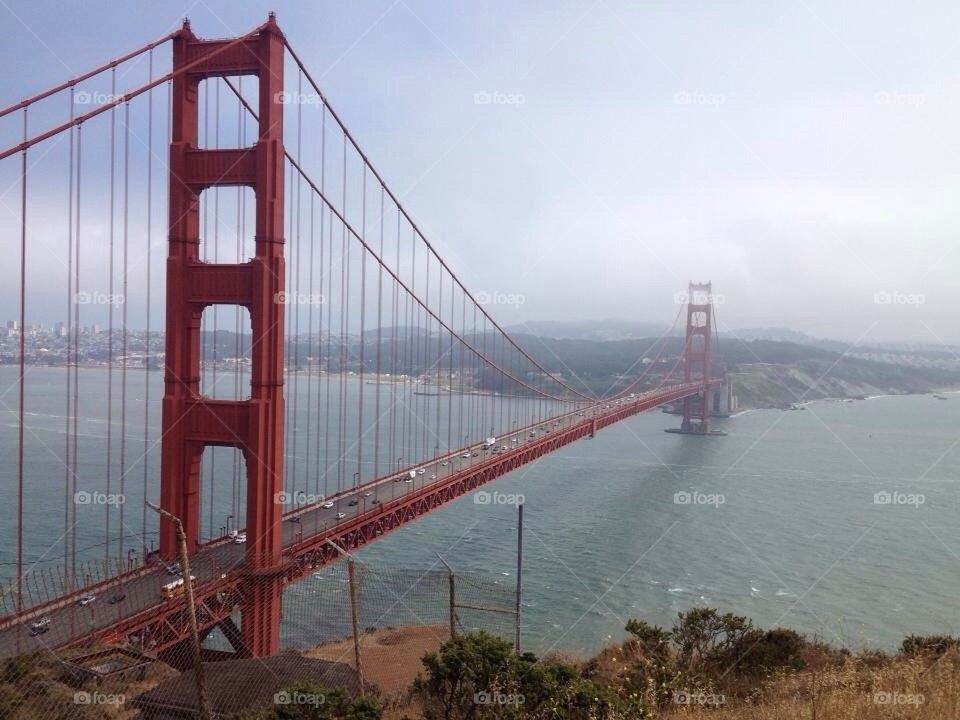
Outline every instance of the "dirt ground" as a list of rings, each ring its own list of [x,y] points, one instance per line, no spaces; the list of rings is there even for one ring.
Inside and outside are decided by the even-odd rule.
[[[430,625],[378,629],[362,635],[360,645],[361,667],[365,681],[376,685],[384,695],[395,695],[403,692],[422,670],[421,658],[425,653],[438,650],[441,643],[449,638],[448,628],[442,625]],[[329,642],[307,650],[303,654],[308,657],[341,662],[354,666],[354,648],[352,637]]]

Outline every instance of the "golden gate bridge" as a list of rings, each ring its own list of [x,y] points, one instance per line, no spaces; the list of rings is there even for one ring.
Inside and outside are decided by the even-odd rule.
[[[0,121],[18,119],[19,138],[0,151],[0,168],[20,198],[16,237],[19,343],[16,383],[16,453],[5,469],[16,485],[14,573],[0,593],[0,651],[4,654],[87,642],[134,643],[144,650],[175,658],[192,631],[184,592],[177,590],[177,519],[184,529],[200,634],[219,628],[240,657],[278,653],[283,588],[326,563],[569,443],[651,408],[682,401],[681,433],[708,434],[713,322],[710,284],[692,284],[671,330],[652,347],[654,361],[626,367],[617,386],[601,394],[571,373],[560,372],[504,330],[431,244],[367,157],[273,17],[244,36],[205,41],[189,25],[0,111]],[[59,292],[66,315],[61,395],[63,442],[56,448],[41,441],[28,424],[36,378],[29,335],[30,300],[38,293]],[[38,503],[31,492],[37,476],[24,445],[38,441],[55,461],[64,503]],[[83,326],[94,316],[106,324],[97,372],[106,376],[106,397],[91,396],[84,377],[93,361]],[[151,416],[150,373],[162,357],[163,389],[159,423]],[[105,434],[92,449],[85,439],[85,414],[93,407],[105,418]],[[36,528],[38,512],[63,515],[62,530],[53,545]],[[164,285],[163,353],[152,350],[161,335],[151,310],[160,290],[157,273]],[[665,348],[685,309],[683,349],[672,357]],[[166,266],[153,253],[155,229],[167,227]],[[77,501],[92,492],[107,500],[95,508]],[[97,94],[85,87],[106,77],[111,91]],[[146,511],[158,488],[162,518]],[[216,447],[233,453],[216,470]],[[90,308],[91,289],[108,300]],[[81,545],[102,527],[103,542]]]

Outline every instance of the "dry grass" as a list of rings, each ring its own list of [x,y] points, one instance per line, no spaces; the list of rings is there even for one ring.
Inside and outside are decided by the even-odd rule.
[[[754,703],[729,699],[721,706],[699,706],[692,704],[668,709],[661,717],[665,720],[852,720],[910,719],[915,720],[955,720],[960,717],[960,655],[952,651],[937,660],[930,658],[877,658],[867,655],[848,659],[840,665],[814,671],[803,671],[770,679]]]

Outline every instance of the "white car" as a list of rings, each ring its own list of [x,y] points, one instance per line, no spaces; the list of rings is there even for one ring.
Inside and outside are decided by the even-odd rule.
[[[362,496],[365,497],[369,497],[373,495],[373,492],[371,491],[365,491]]]
[[[403,479],[404,484],[405,483],[413,483],[413,478],[407,477]]]
[[[247,539],[246,533],[238,533],[233,539],[233,544],[242,544],[246,543]]]
[[[321,506],[322,508],[329,509],[334,507],[334,502],[332,501],[325,501]]]
[[[347,515],[343,512],[338,512],[336,516],[336,520],[341,520],[345,518],[346,516]]]
[[[449,462],[447,461],[443,461],[441,464],[441,466],[445,467],[449,465]]]
[[[424,468],[420,468],[416,470],[416,474],[419,475],[423,475],[425,474],[425,470]]]
[[[80,597],[77,601],[77,605],[84,607],[88,606],[96,600],[96,596],[89,594],[85,594]]]

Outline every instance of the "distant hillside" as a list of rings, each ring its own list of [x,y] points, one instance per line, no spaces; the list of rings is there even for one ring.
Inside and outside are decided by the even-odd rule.
[[[742,408],[788,407],[798,401],[830,397],[856,397],[880,394],[924,393],[960,388],[960,359],[946,351],[902,351],[851,347],[842,343],[804,342],[720,336],[713,351],[713,373],[733,377]],[[647,379],[641,387],[657,384],[675,365],[685,343],[682,337],[651,336],[640,338],[612,339],[543,336],[513,328],[513,339],[551,373],[565,379],[569,384],[593,394],[608,395],[630,384],[644,372]],[[290,340],[287,349],[287,366],[305,368],[310,357],[320,356],[319,366],[329,372],[361,372],[360,357],[380,358],[380,372],[389,373],[428,374],[436,370],[431,359],[446,354],[448,367],[474,371],[476,387],[521,393],[522,389],[504,384],[502,376],[457,344],[450,348],[448,335],[441,337],[422,328],[386,328],[365,333],[362,353],[359,335],[348,336],[343,344],[336,338]],[[218,331],[214,344],[212,333],[203,335],[209,359],[215,344],[220,358],[249,353],[249,336],[238,337],[228,331]],[[466,340],[476,348],[501,348],[496,333],[467,335]],[[579,324],[547,323],[551,329],[569,329]],[[612,324],[597,329],[595,334],[604,336],[613,331]]]
[[[508,327],[508,332],[542,337],[546,338],[603,341],[659,337],[668,331],[668,326],[657,323],[608,319],[599,321],[533,321]]]
[[[739,339],[744,341],[759,340],[769,340],[802,344],[813,344],[820,341],[802,332],[780,327],[765,327],[763,328],[753,328],[735,329],[718,333],[721,338]]]

